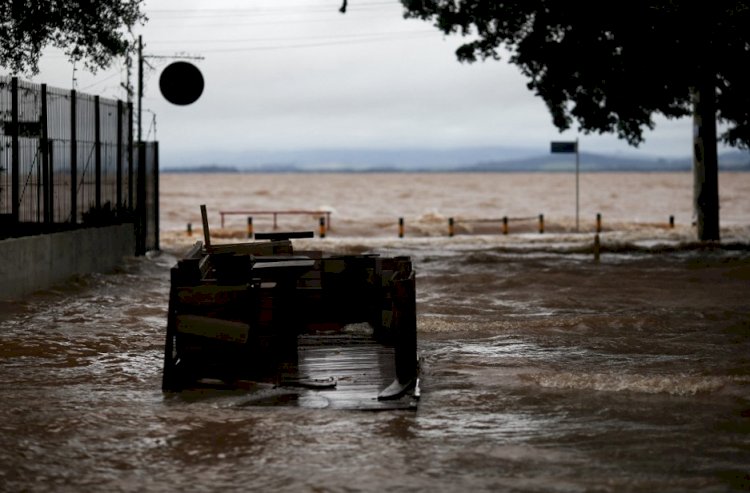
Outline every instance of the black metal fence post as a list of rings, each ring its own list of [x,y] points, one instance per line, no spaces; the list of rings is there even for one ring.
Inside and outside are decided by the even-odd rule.
[[[160,249],[159,238],[159,216],[160,212],[159,207],[159,149],[158,142],[152,142],[153,149],[152,153],[153,157],[153,178],[154,182],[153,189],[153,206],[154,218],[153,247],[156,251]]]
[[[133,167],[134,161],[134,147],[133,122],[133,102],[127,102],[128,112],[128,141],[127,145],[128,153],[128,208],[131,212],[135,211],[133,196],[133,185],[134,171]]]
[[[70,146],[71,155],[70,156],[71,202],[71,216],[70,221],[73,225],[77,223],[77,120],[76,116],[77,110],[76,91],[71,89],[70,98],[70,112],[71,116],[70,133],[71,137]]]
[[[116,153],[117,151],[116,160],[116,208],[119,210],[122,206],[122,167],[123,141],[122,135],[123,127],[123,105],[121,100],[117,100],[117,126]]]
[[[101,210],[101,163],[101,135],[100,102],[100,98],[97,94],[94,98],[95,128],[95,144],[94,153],[95,151],[95,206],[97,213]]]
[[[49,169],[48,173],[49,187],[49,196],[50,212],[50,216],[49,223],[55,223],[54,210],[55,212],[54,199],[55,196],[54,191],[54,185],[55,181],[54,174],[54,148],[52,140],[48,139],[47,141],[48,153],[48,161]]]
[[[50,201],[50,193],[51,185],[50,181],[49,164],[48,124],[47,111],[47,84],[41,84],[40,144],[42,160],[41,167],[42,171],[43,193],[43,221],[48,224],[52,222],[52,204]]]
[[[19,141],[19,112],[18,89],[18,78],[14,76],[11,80],[11,126],[11,151],[12,155],[11,170],[12,177],[11,188],[11,199],[12,203],[11,207],[12,221],[18,223],[20,218],[19,215],[19,191],[20,181],[19,150],[20,146]]]
[[[146,145],[142,142],[138,142],[138,160],[137,183],[137,204],[135,210],[136,250],[136,255],[143,255],[146,251],[146,224],[147,220],[146,211]]]

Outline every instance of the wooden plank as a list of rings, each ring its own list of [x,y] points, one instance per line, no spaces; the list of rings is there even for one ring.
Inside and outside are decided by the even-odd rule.
[[[268,271],[276,270],[276,269],[284,271],[295,271],[312,269],[315,265],[315,261],[307,259],[308,260],[284,260],[272,262],[256,262],[253,266],[253,270]]]
[[[205,244],[207,249],[211,247],[210,238],[206,206],[204,205],[200,205],[201,212],[203,229],[204,237]]]
[[[255,242],[231,244],[226,244],[207,246],[206,248],[208,252],[218,254],[231,253],[239,255],[251,255],[262,256],[286,254],[293,254],[291,241],[287,240],[263,242]]]
[[[239,303],[241,304],[246,303],[248,296],[248,288],[243,285],[197,285],[199,286],[177,287],[177,297],[183,309],[189,309],[192,307],[204,305],[208,306],[227,305]]]
[[[276,240],[300,239],[303,238],[314,238],[314,231],[293,231],[291,232],[275,232],[255,233],[255,239]]]
[[[189,334],[220,340],[242,344],[246,342],[248,337],[249,327],[246,323],[196,315],[176,315],[176,329],[178,333]]]

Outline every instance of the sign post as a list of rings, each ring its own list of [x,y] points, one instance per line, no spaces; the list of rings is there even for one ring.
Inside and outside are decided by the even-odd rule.
[[[579,232],[579,157],[578,140],[575,141],[551,142],[551,153],[575,153],[576,157],[576,166],[575,170],[576,180],[576,232]]]

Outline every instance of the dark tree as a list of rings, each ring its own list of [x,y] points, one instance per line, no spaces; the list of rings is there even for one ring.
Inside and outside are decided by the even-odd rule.
[[[0,4],[0,65],[15,73],[38,74],[38,63],[43,49],[48,46],[60,47],[72,62],[82,62],[90,70],[106,67],[114,57],[124,54],[133,49],[134,42],[128,31],[136,24],[146,20],[141,10],[142,0],[3,0]]]
[[[675,0],[632,2],[562,2],[547,0],[402,0],[406,17],[428,20],[445,33],[459,33],[469,38],[457,51],[458,60],[469,62],[484,59],[499,59],[505,53],[528,79],[528,88],[545,101],[556,127],[561,131],[570,128],[576,121],[579,131],[586,133],[615,133],[635,147],[642,142],[644,128],[653,129],[653,114],[674,118],[694,115],[694,148],[695,204],[699,239],[719,240],[717,138],[716,119],[728,125],[719,138],[725,142],[746,149],[750,147],[750,64],[750,1],[691,2]]]

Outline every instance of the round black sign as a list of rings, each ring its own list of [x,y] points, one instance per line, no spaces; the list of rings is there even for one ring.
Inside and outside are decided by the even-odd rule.
[[[192,64],[184,61],[177,61],[167,66],[163,71],[160,77],[159,84],[162,95],[170,102],[176,105],[187,105],[196,101],[202,94],[204,87],[204,79],[199,69]]]

